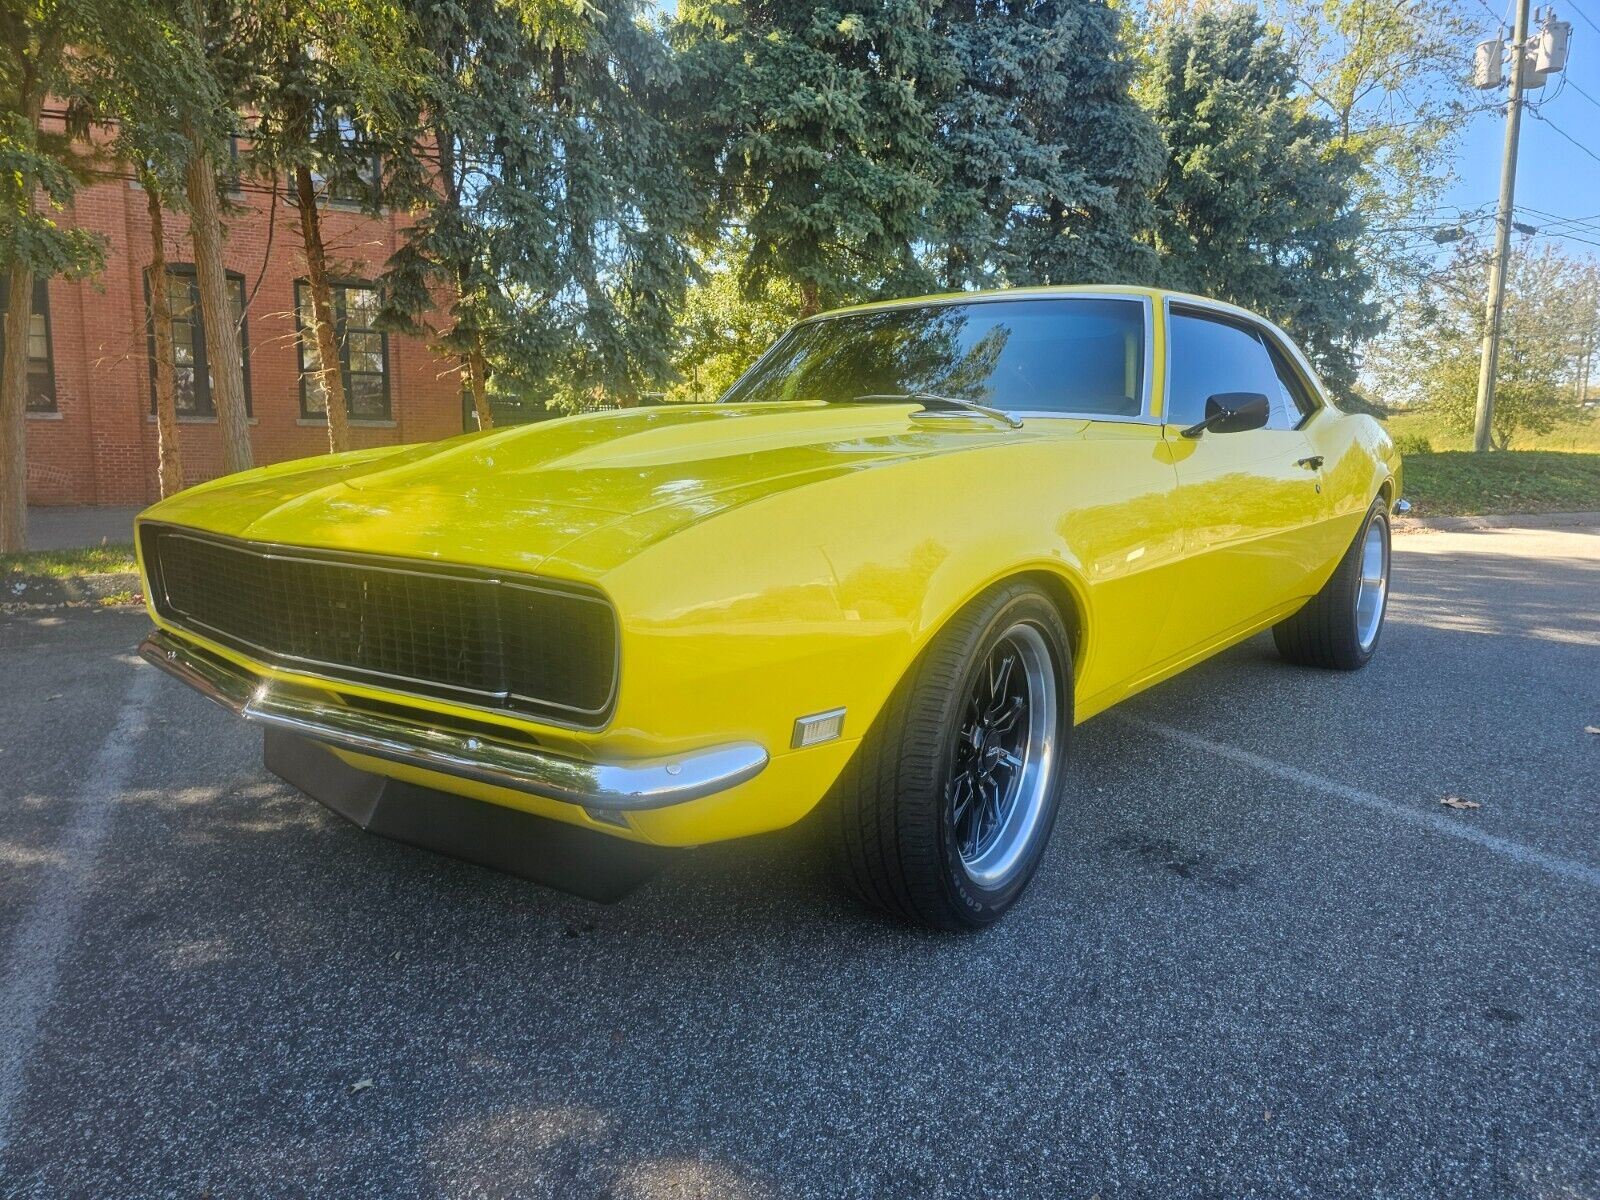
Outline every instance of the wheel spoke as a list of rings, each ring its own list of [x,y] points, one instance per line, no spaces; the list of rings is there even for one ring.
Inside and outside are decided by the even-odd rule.
[[[988,787],[988,796],[984,811],[987,818],[986,825],[984,832],[986,837],[999,825],[1002,814],[1002,802],[1004,791],[999,781],[991,775],[985,781]]]
[[[997,670],[991,662],[989,703],[985,711],[990,717],[998,711],[1008,692],[1011,673],[1015,663],[1015,655],[1008,653],[1002,657]]]
[[[1026,708],[1026,701],[1019,697],[1013,697],[1010,704],[998,715],[992,719],[989,726],[991,733],[1005,733],[1013,730]]]

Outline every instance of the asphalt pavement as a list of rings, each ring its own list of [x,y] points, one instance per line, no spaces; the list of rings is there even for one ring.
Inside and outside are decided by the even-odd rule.
[[[0,1197],[687,1197],[1600,1197],[1600,734],[1600,596],[1600,528],[1408,533],[1396,541],[1395,599],[1376,661],[1353,676],[1287,667],[1259,637],[1079,729],[1069,799],[1039,878],[1005,923],[976,937],[915,932],[860,910],[836,891],[804,830],[701,851],[616,906],[601,907],[360,833],[262,772],[256,734],[135,659],[142,613],[35,609],[0,619]]]

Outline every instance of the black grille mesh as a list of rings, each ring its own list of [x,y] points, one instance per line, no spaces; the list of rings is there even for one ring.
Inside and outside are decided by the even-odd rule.
[[[609,705],[615,677],[616,627],[610,606],[579,592],[438,572],[427,565],[398,561],[348,560],[277,548],[267,549],[147,526],[141,538],[157,608],[166,618],[253,656],[313,667],[318,673],[479,704],[543,712],[582,724],[594,724]]]

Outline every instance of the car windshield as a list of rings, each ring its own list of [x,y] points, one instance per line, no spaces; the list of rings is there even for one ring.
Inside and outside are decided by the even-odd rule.
[[[907,306],[823,318],[791,328],[764,358],[723,396],[723,402],[825,401],[837,403],[923,393],[963,400],[1013,412],[1055,412],[1122,417],[1139,416],[1144,383],[1144,305],[1135,299],[1053,298]]]

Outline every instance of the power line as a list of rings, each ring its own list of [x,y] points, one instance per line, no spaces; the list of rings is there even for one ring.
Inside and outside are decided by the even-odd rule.
[[[1516,0],[1508,0],[1506,12],[1502,13],[1497,13],[1487,0],[1478,0],[1478,2],[1490,16],[1495,18],[1503,30],[1510,22],[1510,16],[1511,6]]]
[[[1567,133],[1547,117],[1530,107],[1529,111],[1532,116],[1548,125],[1563,138],[1596,162],[1600,164],[1600,155]]]
[[[1518,205],[1518,210],[1537,223],[1541,233],[1557,236],[1566,236],[1579,233],[1592,236],[1600,236],[1600,226],[1589,219],[1569,218],[1562,218],[1552,214],[1539,214]]]
[[[1577,92],[1592,104],[1600,109],[1600,101],[1586,91],[1579,85],[1572,83],[1569,78],[1567,81],[1573,88]],[[1564,79],[1567,79],[1564,73]]]
[[[1533,214],[1545,220],[1564,224],[1581,225],[1600,223],[1600,213],[1579,217],[1570,217],[1540,209],[1530,205],[1520,204],[1516,206],[1522,211]]]
[[[1600,32],[1600,24],[1598,24],[1579,8],[1574,0],[1568,0],[1569,7],[1584,21],[1598,32]]]

